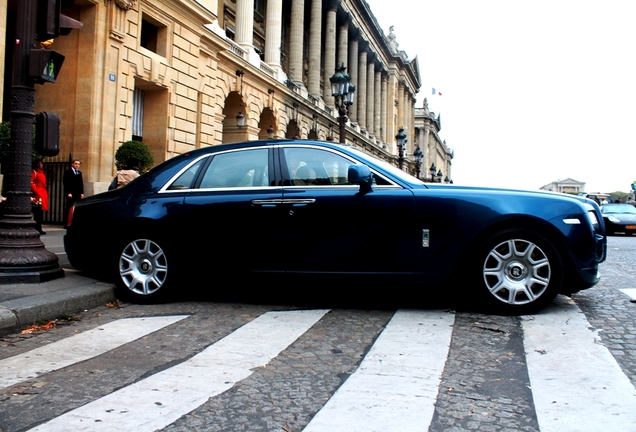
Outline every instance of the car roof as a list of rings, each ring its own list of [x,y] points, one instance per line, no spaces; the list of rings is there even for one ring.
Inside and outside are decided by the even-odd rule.
[[[263,139],[261,140],[246,141],[233,143],[220,144],[194,150],[184,153],[184,155],[191,155],[213,153],[236,149],[266,147],[276,145],[290,144],[309,145],[316,145],[329,148],[342,149],[353,148],[351,145],[314,140],[292,139]]]

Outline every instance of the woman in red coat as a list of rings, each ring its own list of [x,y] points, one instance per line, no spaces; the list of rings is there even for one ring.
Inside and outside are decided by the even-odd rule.
[[[42,161],[38,160],[33,163],[33,168],[31,178],[31,182],[32,198],[31,196],[33,216],[36,223],[36,230],[42,235],[47,234],[42,230],[43,212],[49,209],[47,184]]]

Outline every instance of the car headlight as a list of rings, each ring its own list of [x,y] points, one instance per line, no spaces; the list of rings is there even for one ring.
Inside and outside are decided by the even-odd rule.
[[[613,223],[617,224],[621,222],[620,221],[617,217],[610,215],[609,216],[608,214],[607,219]]]

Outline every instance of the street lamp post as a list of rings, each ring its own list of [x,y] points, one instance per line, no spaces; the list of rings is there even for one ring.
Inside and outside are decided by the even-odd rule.
[[[423,154],[419,146],[418,144],[414,153],[416,165],[416,170],[418,180],[420,176]]]
[[[11,92],[11,107],[10,118],[11,124],[10,147],[5,175],[3,192],[6,197],[4,204],[4,213],[0,219],[0,283],[39,283],[65,276],[64,271],[60,267],[57,255],[47,250],[39,235],[31,216],[31,192],[30,183],[35,97],[34,79],[29,74],[29,54],[35,42],[37,0],[22,0],[17,3],[17,16],[13,63],[13,82]]]
[[[437,167],[435,166],[435,162],[433,162],[428,170],[431,174],[431,183],[435,183],[435,174],[437,174]]]
[[[437,169],[434,163],[433,162],[429,170],[429,171],[431,175],[431,182],[434,182],[435,180],[435,174],[436,176]]]
[[[407,142],[407,136],[405,132],[403,127],[400,127],[398,133],[395,137],[397,142],[399,155],[399,169],[403,169],[405,147]]]
[[[330,79],[332,90],[332,95],[334,98],[335,106],[338,111],[339,117],[339,125],[340,143],[346,143],[346,125],[349,106],[353,104],[355,86],[350,84],[351,78],[346,72],[346,68],[343,63],[340,66],[336,67],[334,75]]]

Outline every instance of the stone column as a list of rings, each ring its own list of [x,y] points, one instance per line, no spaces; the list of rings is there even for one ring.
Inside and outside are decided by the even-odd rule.
[[[359,47],[358,39],[355,37],[350,40],[348,54],[349,58],[347,71],[351,77],[351,82],[356,88],[354,95],[354,102],[349,108],[349,119],[353,122],[357,122],[357,116],[359,101],[358,59],[359,57],[358,47]]]
[[[389,73],[388,78],[388,84],[387,88],[388,90],[386,107],[387,109],[387,142],[393,154],[396,154],[396,145],[395,138],[399,125],[397,125],[397,106],[396,106],[398,83],[398,77],[393,73]]]
[[[425,134],[425,127],[419,127],[417,130],[417,143],[424,154],[425,154],[425,144],[424,140]]]
[[[361,129],[366,129],[367,121],[366,115],[367,97],[367,54],[366,50],[362,50],[359,52],[358,73],[358,86],[356,90],[356,94],[358,97],[357,120]]]
[[[387,143],[387,139],[388,115],[387,104],[389,103],[388,94],[388,75],[383,73],[381,81],[381,118],[381,140],[383,143]]]
[[[236,29],[235,42],[245,49],[248,50],[253,48],[253,28],[254,6],[253,0],[237,0],[236,5]]]
[[[324,65],[325,75],[323,79],[324,92],[323,99],[326,105],[330,107],[334,107],[334,99],[331,92],[331,83],[328,79],[335,73],[336,61],[336,20],[337,2],[330,2],[329,7],[326,13],[325,34]]]
[[[382,79],[382,74],[381,70],[376,70],[375,75],[375,81],[374,88],[375,92],[374,99],[374,134],[376,139],[381,140],[381,132],[382,128],[381,121],[381,115],[382,97],[381,93]]]
[[[403,83],[399,81],[398,86],[398,104],[397,108],[398,112],[398,122],[397,127],[399,128],[405,126],[405,91]],[[412,138],[411,136],[407,138]]]
[[[375,107],[375,63],[372,59],[367,65],[367,88],[366,111],[367,131],[370,135],[374,133],[375,127],[374,123],[375,117],[374,109]]]
[[[290,46],[289,75],[292,81],[297,85],[303,87],[303,40],[304,18],[304,0],[292,0],[290,37]],[[247,2],[252,0],[243,0]]]
[[[282,0],[267,0],[266,21],[266,26],[265,47],[264,60],[269,66],[280,69],[281,65],[281,58],[280,47],[282,44]]]
[[[404,129],[407,136],[408,141],[405,147],[405,152],[410,152],[410,148],[412,144],[414,138],[413,133],[410,127],[410,94],[405,85],[404,92],[404,96],[403,111],[404,115],[403,122]]]
[[[415,128],[415,105],[416,103],[415,94],[411,94],[411,98],[409,110],[409,125],[410,129],[414,132]],[[411,154],[413,154],[415,150],[415,139],[411,140]]]
[[[429,129],[425,126],[424,135],[424,143],[422,147],[422,151],[424,152],[423,163],[422,169],[425,170],[426,175],[430,176],[429,170],[433,162],[430,148],[429,143]]]
[[[309,37],[309,59],[308,82],[308,92],[316,98],[320,99],[321,89],[321,67],[322,15],[322,0],[311,0],[310,32]]]
[[[337,64],[343,64],[348,67],[348,47],[349,31],[349,19],[346,20],[339,26],[338,30],[337,53]]]

